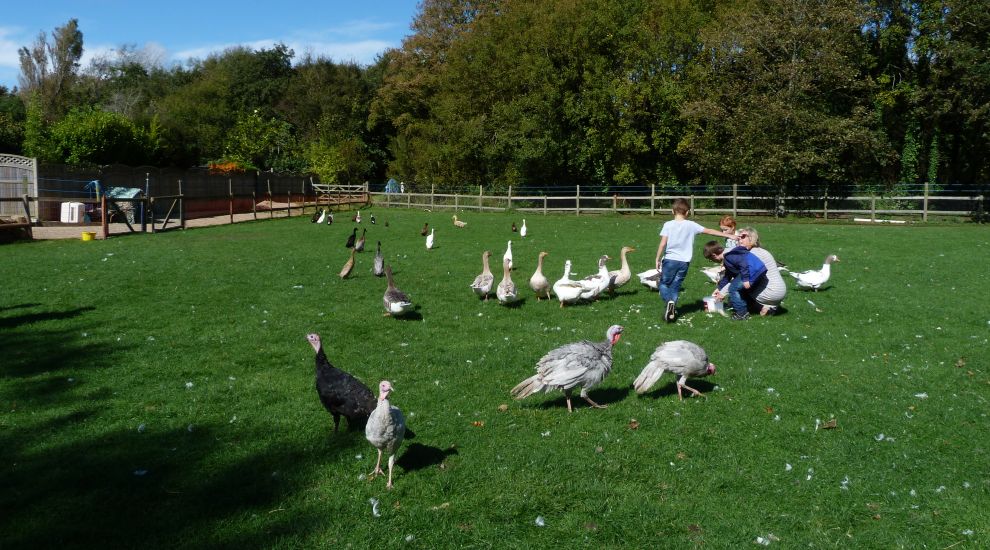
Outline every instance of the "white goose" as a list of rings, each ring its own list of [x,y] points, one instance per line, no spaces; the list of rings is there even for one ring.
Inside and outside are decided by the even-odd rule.
[[[500,303],[507,305],[515,302],[518,298],[517,288],[511,277],[511,264],[507,261],[503,261],[503,278],[496,290],[496,295]]]
[[[435,229],[431,229],[431,233],[427,236],[425,245],[427,249],[432,249],[434,245],[435,235]]]
[[[661,273],[661,269],[652,269],[636,274],[642,284],[653,290],[658,290]]]
[[[550,299],[550,283],[542,271],[544,257],[548,255],[548,253],[542,250],[539,254],[537,267],[535,272],[529,280],[529,286],[536,294],[538,302],[544,296]]]
[[[607,259],[611,259],[606,255],[602,255],[599,260],[599,270],[596,274],[585,277],[580,281],[583,287],[581,298],[587,300],[595,299],[603,291],[608,288],[610,279],[608,270],[606,266]]]
[[[456,215],[452,216],[453,223],[456,227],[461,228],[462,228],[466,227],[467,223],[458,219]]]
[[[800,288],[813,289],[816,291],[830,279],[830,265],[834,262],[840,261],[836,255],[833,254],[826,257],[820,270],[810,270],[802,272],[792,272],[784,268],[780,268],[780,271],[787,271],[790,275],[796,279],[796,283]]]
[[[482,256],[483,264],[483,270],[474,280],[471,286],[474,292],[480,296],[483,296],[486,301],[488,300],[488,295],[492,290],[494,278],[489,266],[489,258],[491,255],[491,251],[484,251]]]
[[[609,287],[610,294],[614,294],[615,289],[619,288],[627,283],[631,280],[631,271],[627,259],[627,253],[637,250],[633,247],[623,246],[620,252],[621,266],[620,270],[613,270],[608,273],[609,279]]]
[[[507,243],[507,247],[506,251],[503,256],[503,262],[508,261],[511,270],[513,263],[513,258],[511,246],[511,239]]]
[[[552,287],[554,293],[557,297],[560,303],[562,309],[566,303],[574,303],[578,301],[584,288],[580,282],[571,280],[570,277],[572,262],[566,259],[565,264],[563,277],[555,282]]]
[[[720,265],[716,265],[711,267],[701,268],[701,270],[710,281],[717,285],[722,276],[723,271],[724,267]]]
[[[519,231],[520,237],[524,238],[527,236],[528,232],[527,228],[526,221],[527,220],[523,219],[522,224]]]

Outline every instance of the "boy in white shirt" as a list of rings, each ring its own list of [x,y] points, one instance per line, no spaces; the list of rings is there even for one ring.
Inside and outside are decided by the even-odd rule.
[[[735,238],[734,234],[708,229],[697,223],[687,219],[690,208],[688,201],[682,198],[674,199],[672,210],[675,219],[665,222],[660,232],[661,238],[656,257],[656,267],[662,271],[658,287],[661,297],[666,303],[664,318],[668,323],[676,320],[676,304],[682,283],[687,274],[693,255],[694,238],[699,232],[728,239]]]

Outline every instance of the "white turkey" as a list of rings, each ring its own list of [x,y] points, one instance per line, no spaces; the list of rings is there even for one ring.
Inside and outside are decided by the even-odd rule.
[[[564,345],[549,352],[540,359],[536,366],[537,374],[523,381],[510,390],[510,394],[516,399],[522,399],[535,393],[562,390],[566,399],[568,411],[572,412],[571,394],[574,387],[581,386],[580,396],[594,408],[606,408],[607,406],[596,403],[588,395],[588,391],[602,381],[609,373],[612,367],[612,349],[619,340],[623,329],[621,325],[613,325],[608,328],[605,341],[601,342],[581,341]]]
[[[797,285],[802,288],[817,290],[828,281],[830,277],[831,265],[834,262],[840,262],[839,258],[834,254],[826,257],[820,270],[810,270],[802,272],[793,272],[785,268],[780,268],[780,271],[787,271],[791,276],[795,278]]]
[[[686,385],[687,378],[694,378],[703,377],[715,374],[716,366],[710,362],[706,353],[700,346],[685,340],[675,340],[663,344],[657,348],[651,356],[649,361],[634,382],[635,391],[639,394],[647,392],[659,379],[664,373],[668,371],[680,376],[676,383],[679,397],[683,401],[682,388],[689,390],[695,395],[702,395],[698,391]]]
[[[388,479],[386,487],[392,488],[392,476],[396,453],[404,440],[406,429],[404,417],[400,409],[390,404],[389,395],[394,389],[389,381],[384,380],[379,383],[379,394],[377,406],[368,418],[365,430],[367,440],[377,449],[378,453],[375,469],[369,474],[369,478],[385,474],[381,467],[382,455],[388,453]]]
[[[489,259],[491,252],[486,250],[482,254],[483,267],[482,271],[474,280],[471,285],[472,290],[487,301],[488,295],[491,291],[494,283],[494,276],[490,270]]]

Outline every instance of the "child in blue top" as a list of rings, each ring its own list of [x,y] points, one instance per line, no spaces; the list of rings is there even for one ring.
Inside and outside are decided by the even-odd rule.
[[[722,279],[717,283],[713,296],[720,301],[723,297],[721,290],[728,286],[727,295],[734,311],[733,320],[745,320],[749,318],[747,298],[753,299],[748,295],[756,286],[764,283],[767,276],[767,269],[763,262],[748,247],[750,236],[742,232],[739,236],[740,245],[728,251],[715,241],[709,241],[704,248],[704,256],[713,262],[721,262],[724,268]]]
[[[734,235],[706,228],[695,222],[687,219],[690,208],[688,201],[682,198],[674,199],[672,210],[674,219],[664,223],[660,232],[661,238],[656,257],[656,266],[661,272],[658,288],[662,298],[666,303],[665,320],[670,323],[676,319],[676,304],[682,283],[687,273],[693,254],[694,239],[697,234],[702,233],[734,239]]]

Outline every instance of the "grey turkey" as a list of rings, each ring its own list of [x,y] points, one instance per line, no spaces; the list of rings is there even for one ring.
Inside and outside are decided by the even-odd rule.
[[[315,351],[315,363],[316,389],[322,404],[333,417],[334,423],[334,433],[338,431],[341,416],[347,418],[349,429],[359,429],[365,426],[368,418],[377,405],[375,397],[369,388],[355,377],[333,366],[328,360],[323,348],[320,336],[315,333],[307,335],[307,339]]]
[[[695,395],[702,395],[699,391],[686,385],[687,378],[699,378],[715,374],[716,366],[710,362],[705,350],[696,344],[685,340],[676,340],[667,342],[658,347],[651,356],[650,360],[634,382],[635,391],[639,394],[647,392],[659,379],[664,373],[668,371],[680,376],[677,382],[678,397],[683,401],[682,388],[689,390]]]
[[[367,440],[377,449],[378,453],[375,469],[368,476],[372,478],[379,474],[384,474],[381,465],[383,453],[388,453],[388,475],[387,488],[392,488],[392,478],[395,456],[403,441],[406,433],[406,427],[404,417],[400,409],[390,404],[389,396],[393,390],[391,383],[385,379],[379,383],[379,397],[376,407],[369,417],[365,430]]]
[[[618,342],[623,331],[623,326],[613,325],[608,328],[605,341],[601,342],[581,341],[564,345],[551,351],[542,357],[536,366],[537,374],[525,380],[510,390],[510,394],[518,400],[539,392],[547,392],[558,389],[563,391],[566,399],[568,411],[572,413],[571,393],[574,387],[581,386],[580,396],[594,408],[606,408],[607,406],[596,403],[588,395],[588,391],[603,380],[609,373],[612,367],[612,348]]]

